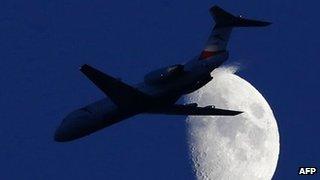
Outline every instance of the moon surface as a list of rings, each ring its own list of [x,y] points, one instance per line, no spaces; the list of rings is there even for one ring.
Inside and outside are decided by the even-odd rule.
[[[277,124],[275,118],[271,109],[264,97],[249,83],[235,74],[236,68],[232,67],[224,67],[214,70],[212,74],[213,80],[201,89],[185,97],[184,102],[188,103],[197,102],[200,106],[213,105],[219,108],[244,111],[244,113],[233,117],[221,116],[191,116],[187,117],[188,135],[188,141],[194,169],[197,180],[205,180],[209,179],[216,180],[262,180],[271,179],[275,171],[279,154],[279,134]]]

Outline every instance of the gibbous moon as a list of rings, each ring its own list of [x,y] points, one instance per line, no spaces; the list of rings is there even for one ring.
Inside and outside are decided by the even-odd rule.
[[[193,163],[193,169],[198,180],[264,180],[271,179],[275,171],[279,154],[279,134],[277,124],[275,118],[271,109],[264,97],[249,83],[235,74],[236,69],[233,67],[225,67],[214,70],[212,74],[213,80],[201,89],[185,97],[184,101],[187,103],[196,102],[201,106],[214,105],[219,108],[244,111],[244,113],[233,117],[219,116],[191,116],[187,117],[189,147]]]

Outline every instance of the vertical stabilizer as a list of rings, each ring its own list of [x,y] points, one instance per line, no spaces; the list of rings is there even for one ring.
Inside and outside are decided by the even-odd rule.
[[[232,29],[235,27],[261,27],[270,25],[271,23],[263,21],[253,20],[235,16],[227,12],[221,8],[217,6],[213,6],[210,10],[210,14],[211,14],[215,22],[215,25],[208,40],[204,49],[201,53],[199,57],[199,60],[208,59],[212,57],[217,54],[219,54],[226,51],[226,49]]]

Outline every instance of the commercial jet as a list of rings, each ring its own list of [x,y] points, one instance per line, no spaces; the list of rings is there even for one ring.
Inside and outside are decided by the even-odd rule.
[[[270,25],[272,23],[262,21],[247,19],[240,16],[235,16],[229,13],[217,6],[213,6],[209,11],[215,21],[215,25],[201,53],[184,64],[177,64],[155,70],[145,75],[143,82],[137,84],[132,86],[125,83],[118,79],[104,73],[87,64],[81,66],[80,71],[100,89],[107,97],[72,112],[65,117],[55,133],[54,140],[58,142],[65,142],[74,140],[85,136],[141,113],[176,115],[209,116],[234,116],[242,113],[241,111],[221,109],[215,107],[211,105],[204,107],[199,107],[197,103],[185,104],[176,104],[177,100],[182,96],[193,92],[204,86],[213,79],[210,74],[216,68],[222,65],[228,58],[227,44],[233,28],[238,27],[261,27]]]

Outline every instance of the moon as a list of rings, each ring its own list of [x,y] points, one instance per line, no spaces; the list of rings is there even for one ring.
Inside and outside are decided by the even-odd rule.
[[[262,180],[271,179],[276,169],[279,153],[279,134],[276,120],[269,105],[262,95],[251,84],[240,77],[234,74],[237,68],[233,67],[225,67],[214,70],[212,74],[213,80],[201,89],[183,98],[185,103],[197,102],[200,106],[213,105],[220,108],[243,111],[245,112],[234,117],[218,116],[190,116],[186,118],[189,149],[196,178],[200,180],[214,179],[215,180]]]

